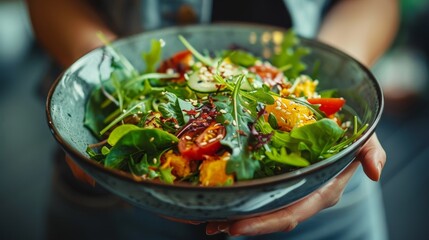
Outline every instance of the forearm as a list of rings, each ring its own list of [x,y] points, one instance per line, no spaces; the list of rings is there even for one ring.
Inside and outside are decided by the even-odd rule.
[[[390,45],[394,37],[398,27],[398,5],[396,0],[344,0],[337,3],[327,15],[321,27],[318,37],[320,40],[340,49],[357,59],[367,66],[371,66],[384,52]]]
[[[111,40],[116,38],[116,35],[107,27],[98,14],[85,0],[27,0],[28,8],[32,22],[34,31],[37,38],[40,42],[59,63],[64,67],[68,66],[84,54],[93,49],[102,45],[102,43],[96,36],[96,31],[101,31]]]

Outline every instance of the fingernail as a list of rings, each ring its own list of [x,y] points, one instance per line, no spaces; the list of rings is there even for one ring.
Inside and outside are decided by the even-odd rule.
[[[380,161],[377,165],[378,174],[378,178],[377,181],[380,180],[382,171],[382,164]]]
[[[207,225],[206,228],[206,234],[209,235],[214,235],[220,233],[229,233],[229,224],[225,223],[220,223],[222,224],[214,225]]]
[[[380,161],[377,165],[377,170],[378,168],[379,175],[381,175],[382,169],[382,164]]]
[[[217,228],[219,231],[220,232],[225,233],[229,233],[229,224],[219,224]]]

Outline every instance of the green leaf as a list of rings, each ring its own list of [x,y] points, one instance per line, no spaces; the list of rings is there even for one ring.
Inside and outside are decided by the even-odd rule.
[[[200,61],[204,64],[208,66],[214,66],[214,62],[209,58],[204,56],[195,49],[182,35],[179,35],[179,39],[190,52]]]
[[[263,88],[261,88],[248,92],[241,90],[240,93],[241,95],[246,98],[257,102],[262,103],[266,105],[270,105],[274,104],[275,101],[272,95]]]
[[[103,155],[107,155],[110,151],[110,150],[107,146],[103,146],[101,149],[102,156]]]
[[[124,74],[128,77],[133,77],[138,75],[138,72],[125,56],[124,56],[118,51],[115,48],[107,38],[102,32],[97,32],[97,35],[101,41],[102,41],[105,46],[106,50],[112,55],[115,62],[115,64],[120,65],[124,70]]]
[[[105,156],[103,154],[95,152],[92,148],[88,147],[86,148],[86,152],[90,158],[98,162],[102,162],[104,160]]]
[[[247,111],[244,111],[248,105],[254,106],[256,104],[246,104],[240,96],[240,85],[244,78],[244,75],[240,75],[234,87],[231,98],[217,97],[215,103],[217,108],[227,112],[218,117],[217,121],[224,123],[226,130],[226,135],[221,142],[224,145],[229,147],[232,151],[231,157],[227,164],[226,170],[228,174],[236,173],[235,174],[238,180],[252,179],[255,172],[260,166],[258,161],[251,156],[249,149],[248,136],[250,135],[250,131],[248,124],[254,121],[255,118]],[[256,109],[251,109],[255,112],[256,112]]]
[[[126,110],[120,115],[112,121],[105,127],[101,130],[99,134],[102,135],[105,133],[125,118],[130,115],[137,111],[141,111],[144,112],[146,111],[145,106],[145,102],[142,102],[138,103]]]
[[[227,162],[226,171],[229,174],[235,173],[236,176],[238,180],[246,180],[253,179],[254,177],[255,171],[259,169],[260,166],[259,161],[253,158],[249,150],[242,149],[238,148],[234,148],[232,151],[231,157],[229,161]]]
[[[277,149],[273,148],[268,151],[265,152],[266,156],[271,160],[280,163],[298,167],[305,167],[311,164],[305,159],[298,154],[293,152],[289,154],[287,152],[285,147],[281,147],[279,152]]]
[[[184,110],[189,110],[187,111],[194,109],[194,106],[189,102],[182,100],[172,93],[166,92],[164,96],[168,99],[166,103],[160,103],[158,107],[158,109],[165,118],[173,118],[177,119],[179,125],[182,126],[186,124],[189,120],[189,115],[185,114]]]
[[[169,184],[173,184],[176,177],[170,172],[174,169],[172,168],[168,168],[162,169],[162,167],[159,171],[160,175],[160,179],[164,182],[168,183]]]
[[[105,160],[105,167],[115,168],[119,167],[125,160],[130,159],[131,155],[140,153],[143,154],[147,154],[148,159],[152,159],[157,157],[159,153],[168,148],[176,144],[178,141],[177,137],[162,130],[158,129],[149,129],[143,128],[139,129],[130,131],[119,139],[119,140],[111,149]]]
[[[111,146],[114,146],[120,139],[121,138],[129,132],[140,128],[135,125],[129,124],[124,124],[122,125],[117,127],[111,132],[107,141]]]
[[[156,64],[160,61],[161,57],[161,49],[162,51],[161,41],[159,40],[153,39],[151,43],[151,47],[150,51],[146,53],[142,53],[142,58],[145,62],[146,64],[146,68],[145,72],[148,73],[156,72]]]
[[[225,56],[225,57],[229,57],[229,58],[231,61],[233,63],[240,66],[247,67],[253,66],[258,59],[255,56],[248,52],[241,50],[235,50],[233,51],[226,51]]]
[[[314,123],[308,124],[298,128],[294,128],[289,132],[278,131],[273,129],[270,124],[261,119],[258,120],[257,125],[258,129],[264,134],[273,133],[270,144],[271,149],[280,149],[284,147],[292,152],[289,155],[293,153],[303,158],[304,152],[309,154],[304,157],[311,162],[316,162],[330,151],[332,151],[333,146],[341,139],[345,132],[337,123],[330,119],[325,118]]]
[[[304,150],[310,151],[311,158],[310,161],[315,161],[322,155],[328,151],[331,147],[335,145],[338,140],[344,135],[344,131],[337,123],[332,120],[328,119],[323,119],[314,123],[302,126],[303,127],[295,128],[290,132],[291,139],[292,138],[300,141],[299,149]]]
[[[294,79],[300,75],[300,73],[306,69],[306,66],[302,60],[302,58],[310,53],[309,49],[305,47],[299,46],[299,39],[293,31],[289,30],[289,31],[285,32],[282,44],[281,45],[281,51],[277,54],[273,55],[271,62],[273,65],[283,70],[286,77],[290,79]]]
[[[92,91],[86,104],[85,110],[84,125],[87,128],[93,133],[93,135],[99,138],[101,137],[100,132],[106,125],[104,121],[109,115],[117,109],[117,106],[111,102],[103,107],[103,103],[108,100],[102,91],[100,86]]]
[[[268,122],[273,129],[277,129],[278,127],[278,123],[277,119],[273,113],[270,113],[268,117]]]
[[[153,179],[159,177],[159,173],[156,171],[150,168],[152,166],[157,164],[149,163],[147,154],[144,154],[142,158],[138,162],[134,160],[135,159],[131,157],[128,165],[131,173],[138,176],[146,175],[149,179]]]

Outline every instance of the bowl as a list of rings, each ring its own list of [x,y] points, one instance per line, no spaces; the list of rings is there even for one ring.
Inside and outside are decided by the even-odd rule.
[[[174,218],[196,221],[213,221],[229,219],[238,219],[274,211],[298,201],[322,186],[337,175],[353,161],[359,149],[373,133],[382,113],[383,105],[383,96],[379,85],[369,70],[353,58],[334,48],[314,40],[301,38],[301,44],[311,49],[311,53],[304,58],[304,62],[309,66],[319,65],[318,71],[319,89],[337,88],[341,96],[347,99],[347,105],[353,109],[363,123],[370,125],[359,139],[338,154],[304,168],[283,174],[265,178],[238,182],[231,186],[217,187],[204,187],[182,183],[172,185],[156,181],[136,181],[130,174],[112,169],[108,169],[88,157],[85,151],[88,145],[97,141],[83,125],[85,104],[91,91],[98,83],[99,76],[107,78],[110,72],[110,62],[105,53],[104,48],[98,48],[83,56],[62,73],[52,85],[47,99],[46,110],[48,124],[54,137],[64,150],[84,171],[95,179],[97,183],[118,196],[136,206],[155,213]],[[151,39],[162,39],[166,42],[163,51],[163,59],[184,48],[178,37],[180,33],[198,50],[217,50],[226,49],[233,44],[238,44],[258,56],[268,57],[282,40],[283,29],[260,25],[236,24],[213,24],[171,28],[144,33],[115,41],[114,46],[121,52],[139,69],[143,69],[143,62],[140,58],[140,52],[150,50]]]

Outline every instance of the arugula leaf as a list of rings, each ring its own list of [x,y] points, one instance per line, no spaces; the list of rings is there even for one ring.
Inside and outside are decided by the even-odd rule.
[[[189,110],[187,111],[194,109],[194,106],[189,102],[182,100],[172,93],[166,92],[164,96],[167,98],[167,102],[159,104],[158,109],[165,118],[173,118],[177,119],[179,125],[182,126],[186,124],[189,120],[189,115],[185,114],[183,110]]]
[[[104,45],[107,50],[113,57],[116,62],[114,63],[116,64],[124,69],[124,72],[127,77],[133,77],[138,75],[138,72],[134,67],[128,60],[128,59],[119,52],[114,47],[104,34],[101,32],[97,32],[97,35]]]
[[[160,175],[158,172],[150,167],[157,164],[149,163],[147,154],[144,154],[140,161],[138,162],[137,163],[131,155],[130,160],[128,163],[129,168],[131,173],[138,176],[146,175],[149,179],[153,179],[159,177]]]
[[[351,144],[362,135],[369,125],[368,124],[364,124],[359,130],[358,127],[358,119],[355,115],[354,120],[353,135],[349,137],[348,136],[344,136],[344,138],[341,142],[336,145],[331,147],[331,149],[329,149],[327,154],[324,155],[328,156],[332,155],[336,153],[337,153]]]
[[[179,39],[188,50],[200,61],[204,64],[208,66],[214,66],[214,62],[209,58],[204,56],[195,49],[182,35],[179,35]]]
[[[260,167],[259,162],[253,158],[249,150],[248,136],[250,135],[250,131],[248,124],[254,121],[254,117],[249,114],[249,112],[244,110],[246,105],[239,94],[241,83],[244,79],[244,75],[241,75],[238,80],[232,92],[231,99],[226,100],[225,98],[219,97],[215,104],[218,109],[223,109],[227,112],[217,117],[217,121],[224,123],[226,130],[226,136],[220,141],[223,145],[227,146],[232,150],[231,157],[227,164],[226,169],[227,173],[230,174],[235,173],[238,180],[252,179],[256,170]],[[218,101],[222,99],[225,101]]]
[[[129,80],[124,84],[124,88],[130,89],[131,88],[135,88],[137,83],[145,83],[147,79],[169,79],[178,77],[179,75],[175,73],[171,74],[162,73],[158,73],[154,72],[156,73],[148,73],[137,76],[136,77]]]
[[[137,104],[136,104],[130,108],[125,111],[111,122],[100,131],[99,133],[101,136],[109,130],[118,123],[128,116],[138,111],[146,112],[145,106],[145,102],[141,102]]]
[[[271,93],[269,92],[270,90],[263,87],[262,87],[255,90],[249,91],[242,90],[241,88],[236,91],[239,91],[239,95],[253,101],[258,102],[269,105],[274,104],[275,101]],[[241,87],[241,84],[245,76],[246,75],[240,75],[235,78],[239,79],[243,79],[238,83],[238,81],[234,83],[226,81],[223,77],[218,74],[216,74],[212,77],[220,84],[226,86],[227,89],[233,92],[237,85]]]

